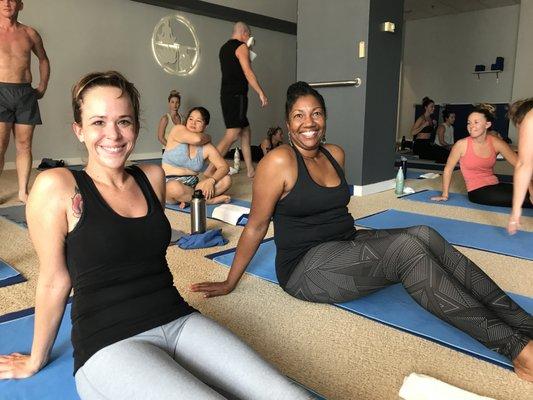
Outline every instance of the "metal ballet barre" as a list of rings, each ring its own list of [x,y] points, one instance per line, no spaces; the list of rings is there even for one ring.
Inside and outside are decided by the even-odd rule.
[[[362,82],[361,78],[356,78],[353,80],[333,81],[317,82],[309,83],[310,86],[313,87],[317,88],[322,87],[336,87],[353,86],[358,87],[360,86]]]

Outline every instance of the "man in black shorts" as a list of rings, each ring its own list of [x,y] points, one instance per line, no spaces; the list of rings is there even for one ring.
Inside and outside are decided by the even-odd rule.
[[[220,96],[226,131],[224,137],[216,147],[223,157],[235,141],[240,137],[242,150],[247,169],[247,174],[251,179],[255,173],[251,155],[251,132],[247,115],[248,100],[247,96],[249,84],[259,95],[262,108],[268,104],[268,100],[259,83],[251,67],[250,53],[246,43],[250,37],[250,28],[244,22],[238,22],[234,24],[232,37],[221,48],[219,53],[222,75],[222,80]],[[208,170],[214,167],[211,165]]]
[[[31,145],[35,125],[41,124],[41,120],[37,100],[43,97],[47,87],[50,73],[50,65],[40,36],[36,30],[17,21],[19,11],[23,8],[22,0],[7,0],[2,2],[2,7],[0,11],[0,175],[4,166],[4,156],[8,145],[11,132],[13,132],[16,146],[16,164],[19,188],[18,195],[21,202],[26,202],[28,194],[28,183],[32,162]],[[40,83],[35,89],[31,85],[32,77],[31,72],[31,52],[37,56],[39,63]]]

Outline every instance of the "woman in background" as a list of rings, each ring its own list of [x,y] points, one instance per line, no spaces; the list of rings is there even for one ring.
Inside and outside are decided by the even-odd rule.
[[[438,126],[436,133],[434,144],[444,148],[450,150],[454,143],[454,131],[455,113],[451,112],[446,108],[442,111],[443,119],[443,123]]]
[[[162,152],[164,152],[167,142],[168,136],[170,132],[175,125],[181,125],[183,122],[182,116],[180,115],[179,110],[181,102],[181,96],[179,92],[175,90],[171,90],[168,99],[168,110],[170,111],[163,115],[160,120],[157,133],[158,139],[162,145]]]
[[[492,124],[494,107],[486,104],[480,104],[468,117],[467,129],[470,136],[458,141],[453,147],[445,167],[443,175],[442,192],[440,196],[431,197],[435,201],[444,201],[448,199],[453,170],[458,162],[467,188],[469,200],[474,203],[495,206],[512,207],[513,184],[499,182],[493,170],[498,152],[514,167],[517,163],[518,157],[505,141],[487,133]],[[529,208],[533,207],[528,198],[523,205]],[[533,194],[533,185],[530,185],[530,193]]]
[[[417,118],[411,130],[411,134],[413,138],[413,153],[422,159],[433,160],[439,163],[445,163],[449,154],[449,150],[439,146],[437,146],[433,143],[437,121],[432,118],[435,107],[434,101],[428,97],[424,97],[422,104],[424,111],[422,115]]]
[[[166,202],[172,204],[179,203],[183,206],[191,200],[194,190],[202,190],[208,204],[228,203],[232,198],[224,194],[231,186],[231,179],[228,174],[229,167],[216,148],[210,143],[211,137],[204,132],[210,122],[210,113],[203,107],[194,107],[189,112],[186,119],[185,125],[178,125],[173,128],[168,138],[166,147],[162,160],[162,166],[166,175]],[[206,160],[215,167],[213,174],[205,173],[201,181],[200,174],[204,169]]]
[[[264,156],[270,151],[284,143],[283,142],[283,130],[279,127],[271,127],[267,132],[267,137],[262,141],[260,146]]]

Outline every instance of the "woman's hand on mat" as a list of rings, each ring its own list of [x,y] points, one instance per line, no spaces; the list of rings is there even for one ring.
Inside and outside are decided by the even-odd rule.
[[[214,195],[215,191],[215,183],[214,179],[213,179],[209,177],[209,178],[204,179],[197,184],[195,188],[197,190],[201,190],[203,194],[206,199],[207,200],[211,199]]]
[[[442,196],[435,196],[431,197],[431,200],[434,201],[446,201],[448,200],[448,196],[440,195]]]
[[[35,367],[33,360],[32,361],[31,356],[18,353],[13,353],[9,355],[0,355],[0,379],[20,379],[29,377],[33,375],[38,372],[39,368]]]
[[[515,235],[520,227],[520,217],[515,217],[511,216],[509,219],[507,227],[507,230],[510,235]]]
[[[203,293],[203,297],[207,298],[212,297],[225,295],[230,293],[235,287],[235,286],[226,281],[221,282],[205,282],[193,284],[188,287],[193,292],[199,292]]]

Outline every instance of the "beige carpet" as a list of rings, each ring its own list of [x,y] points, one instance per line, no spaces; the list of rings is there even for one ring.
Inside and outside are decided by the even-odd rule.
[[[404,377],[413,371],[427,374],[467,390],[499,399],[519,400],[533,399],[533,386],[518,379],[514,373],[496,366],[328,305],[312,304],[297,300],[286,294],[277,286],[251,276],[245,276],[235,291],[228,296],[207,300],[186,290],[190,283],[206,280],[224,279],[228,270],[203,257],[224,248],[187,251],[172,246],[168,252],[168,259],[177,287],[190,304],[227,326],[288,375],[331,399],[395,399]],[[0,218],[0,256],[15,267],[28,278],[27,282],[0,289],[0,314],[32,306],[38,268],[37,261],[26,230]],[[472,210],[432,205],[398,200],[391,191],[359,198],[351,198],[350,210],[355,218],[391,208],[502,226],[506,226],[506,216]],[[471,258],[507,291],[533,296],[533,262],[460,247],[462,252]],[[8,170],[0,179],[0,206],[16,204],[16,185],[14,172]],[[226,248],[235,247],[242,229],[209,219],[208,228],[222,228],[224,234],[230,241]],[[249,199],[251,195],[249,181],[242,172],[236,178],[231,194],[238,198]],[[166,211],[174,229],[187,231],[189,227],[189,215]],[[432,181],[408,180],[407,185],[417,188],[439,188],[440,178]],[[456,171],[452,191],[464,191],[464,183]],[[524,229],[533,231],[533,218],[524,220]],[[508,169],[499,166],[499,173],[509,173]],[[267,236],[273,236],[271,227]]]

